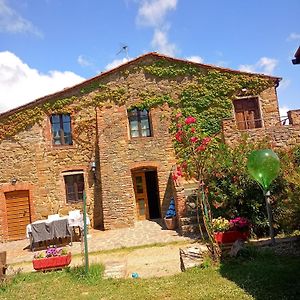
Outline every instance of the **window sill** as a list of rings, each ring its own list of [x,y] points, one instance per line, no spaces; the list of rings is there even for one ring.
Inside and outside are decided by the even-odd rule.
[[[76,149],[76,145],[72,144],[74,145],[53,145],[52,143],[51,148],[53,150],[63,150]]]

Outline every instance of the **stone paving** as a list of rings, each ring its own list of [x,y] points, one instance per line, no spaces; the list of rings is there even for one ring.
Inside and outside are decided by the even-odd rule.
[[[90,255],[90,263],[100,262],[106,265],[105,277],[130,277],[131,273],[137,270],[143,273],[143,277],[154,276],[161,276],[180,272],[178,255],[180,245],[196,242],[190,238],[181,236],[175,231],[171,230],[167,230],[162,226],[160,221],[137,221],[134,227],[105,231],[101,231],[93,229],[89,229],[88,247],[89,253],[95,253],[100,251],[130,247],[157,244],[167,244],[163,247],[155,247],[139,249],[126,253],[117,253],[113,254],[109,253],[95,254]],[[0,244],[0,251],[7,251],[7,263],[14,266],[16,268],[20,266],[23,271],[33,271],[31,263],[26,263],[31,261],[34,253],[29,250],[29,240],[21,240]],[[72,254],[80,254],[82,250],[82,242],[73,242],[73,245],[69,247]],[[75,256],[72,260],[72,266],[83,264],[80,256]],[[167,245],[173,242],[178,242],[178,245]]]

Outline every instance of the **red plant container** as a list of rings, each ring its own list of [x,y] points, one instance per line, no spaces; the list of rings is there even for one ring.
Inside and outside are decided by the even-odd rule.
[[[71,255],[70,251],[67,255],[61,256],[50,257],[48,258],[35,259],[31,262],[33,262],[33,267],[35,270],[39,270],[56,269],[65,267],[69,265],[71,261]]]
[[[224,232],[215,232],[214,235],[216,242],[220,243],[218,244],[233,243],[237,240],[241,239],[242,240],[247,240],[249,236],[249,232],[248,231],[244,232],[236,231],[228,231]]]

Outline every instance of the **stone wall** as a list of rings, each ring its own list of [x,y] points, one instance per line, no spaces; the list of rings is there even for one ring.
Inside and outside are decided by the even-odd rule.
[[[67,214],[70,209],[82,209],[82,204],[71,205],[66,203],[66,199],[63,172],[74,170],[83,170],[87,197],[88,213],[91,219],[93,227],[108,229],[133,225],[136,218],[136,212],[132,176],[132,171],[142,168],[150,168],[157,171],[161,211],[162,217],[168,207],[171,196],[175,194],[170,174],[176,161],[171,137],[168,131],[170,122],[171,111],[167,104],[150,109],[153,137],[130,139],[127,109],[142,101],[142,95],[167,95],[176,100],[183,89],[194,80],[191,76],[181,77],[170,79],[161,79],[145,73],[134,65],[123,66],[118,72],[109,72],[98,79],[97,85],[99,89],[82,94],[81,86],[64,91],[58,95],[47,96],[47,100],[58,100],[67,97],[76,96],[77,100],[67,107],[72,119],[73,137],[74,145],[70,146],[56,147],[52,146],[49,117],[45,115],[41,122],[17,134],[12,138],[7,138],[0,143],[0,240],[4,240],[5,232],[7,233],[4,197],[5,189],[11,185],[12,178],[16,178],[19,184],[27,184],[31,186],[31,200],[33,204],[31,220],[42,219],[53,213]],[[121,103],[117,103],[112,99],[108,99],[103,105],[96,108],[84,105],[88,100],[92,100],[101,89],[101,83],[111,89],[121,88],[125,90],[126,99]],[[261,94],[261,108],[264,117],[268,115],[272,117],[278,116],[278,110],[275,89],[271,88]],[[227,126],[229,139],[235,135],[236,127]],[[182,197],[178,197],[176,205],[181,214],[182,206]],[[91,162],[96,162],[96,171],[95,178],[91,171]],[[147,57],[142,63],[152,63],[153,58]],[[82,104],[83,109],[77,110],[78,104]],[[92,83],[93,79],[86,82],[87,87]]]
[[[237,144],[242,136],[246,135],[253,140],[258,140],[267,139],[271,141],[274,147],[293,146],[300,143],[300,110],[293,110],[288,112],[289,125],[282,125],[280,118],[277,97],[275,88],[273,87],[262,92],[258,97],[260,105],[261,115],[264,127],[245,130],[238,130],[238,129],[235,117],[222,120],[222,131],[224,142],[232,146]]]

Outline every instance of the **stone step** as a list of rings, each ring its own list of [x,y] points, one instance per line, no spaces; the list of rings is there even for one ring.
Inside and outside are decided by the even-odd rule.
[[[103,277],[106,278],[125,278],[126,274],[126,262],[122,261],[116,261],[112,262],[109,262],[105,264],[105,269]]]
[[[193,215],[195,216],[189,216],[181,218],[180,217],[180,222],[181,226],[186,225],[191,225],[196,224],[198,223],[197,218],[197,216]]]
[[[190,225],[184,225],[181,227],[181,231],[182,235],[199,234],[200,232],[199,230],[199,226],[197,224],[194,224]]]

